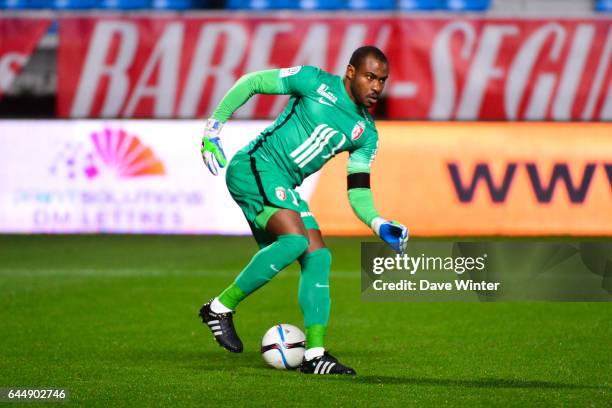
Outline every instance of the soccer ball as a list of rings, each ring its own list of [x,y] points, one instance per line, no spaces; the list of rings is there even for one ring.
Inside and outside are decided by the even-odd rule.
[[[305,346],[305,334],[298,328],[289,324],[277,324],[268,330],[263,336],[261,348],[262,357],[267,364],[278,369],[290,369],[297,368],[302,362],[304,356]]]

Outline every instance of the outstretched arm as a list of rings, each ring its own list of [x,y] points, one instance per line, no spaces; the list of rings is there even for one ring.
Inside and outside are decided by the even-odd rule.
[[[309,66],[300,66],[288,68],[259,71],[243,75],[226,94],[218,105],[211,117],[207,120],[201,147],[201,154],[206,165],[213,175],[218,175],[218,167],[225,167],[227,161],[221,145],[219,135],[224,123],[231,117],[233,113],[251,98],[254,94],[280,94],[303,95],[313,87],[320,69]]]
[[[283,87],[279,73],[280,69],[270,69],[272,70],[258,71],[243,75],[226,94],[217,107],[212,116],[213,119],[223,123],[227,121],[235,111],[250,99],[254,94],[284,94],[288,91]]]
[[[373,198],[370,187],[370,176],[369,172],[362,172],[358,173],[348,174],[347,179],[347,186],[349,202],[356,216],[365,224],[374,230],[376,230],[372,224],[376,219],[380,217],[375,207]]]
[[[375,232],[381,239],[389,244],[397,253],[403,253],[406,247],[408,236],[408,231],[406,227],[394,221],[388,221],[379,215],[375,207],[373,198],[370,187],[370,166],[376,154],[377,143],[373,143],[369,146],[365,145],[350,154],[348,169],[347,185],[349,201],[352,208],[357,217]]]

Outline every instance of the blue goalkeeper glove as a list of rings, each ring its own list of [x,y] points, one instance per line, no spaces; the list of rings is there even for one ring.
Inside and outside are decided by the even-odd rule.
[[[385,242],[391,246],[393,250],[401,255],[404,254],[407,244],[409,236],[408,229],[401,224],[395,221],[388,221],[380,217],[378,217],[372,221],[372,228],[377,235]]]
[[[222,168],[227,165],[227,160],[223,150],[219,136],[219,134],[223,124],[215,119],[211,118],[207,120],[201,147],[201,152],[204,162],[212,174],[216,176],[218,173],[218,167]]]

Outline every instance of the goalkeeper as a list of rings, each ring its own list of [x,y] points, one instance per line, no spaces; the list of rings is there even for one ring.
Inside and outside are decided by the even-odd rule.
[[[307,177],[316,172],[329,160],[339,153],[348,151],[348,199],[357,217],[400,254],[405,248],[409,233],[403,225],[383,219],[375,209],[370,188],[370,166],[377,152],[378,136],[374,121],[367,109],[378,101],[388,76],[388,60],[377,47],[365,46],[353,51],[344,79],[311,66],[304,66],[255,72],[242,76],[225,96],[207,122],[201,152],[205,163],[213,175],[218,175],[218,167],[225,167],[227,163],[219,136],[223,125],[239,107],[255,94],[284,94],[291,95],[287,106],[275,122],[235,155],[227,168],[226,183],[233,198],[243,211],[260,249],[233,282],[218,296],[201,307],[200,316],[220,345],[232,352],[242,352],[243,346],[234,328],[232,316],[241,301],[268,282],[280,271],[298,259],[301,266],[298,299],[303,314],[306,337],[305,359],[299,369],[303,373],[326,374],[356,374],[353,369],[344,365],[325,351],[324,338],[330,312],[329,272],[333,256],[324,243],[318,224],[307,205],[295,189]]]

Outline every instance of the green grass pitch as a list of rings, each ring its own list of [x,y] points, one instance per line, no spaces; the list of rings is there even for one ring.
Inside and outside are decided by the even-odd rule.
[[[333,305],[327,344],[331,352],[359,372],[356,378],[325,378],[266,368],[258,352],[262,334],[277,321],[302,325],[297,299],[298,270],[294,265],[242,303],[236,316],[237,329],[245,344],[245,352],[236,356],[219,348],[196,315],[199,306],[226,286],[256,250],[250,237],[112,236],[1,236],[0,241],[0,387],[63,387],[70,391],[70,405],[101,406],[260,406],[264,405],[373,406],[612,406],[612,306],[608,303],[370,303],[360,301],[359,238],[328,238],[334,257],[331,282]]]

